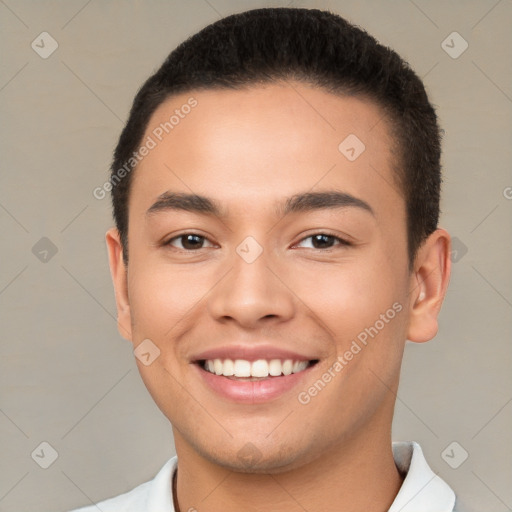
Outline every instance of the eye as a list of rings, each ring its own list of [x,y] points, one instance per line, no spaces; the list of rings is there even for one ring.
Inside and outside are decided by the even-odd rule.
[[[170,246],[187,251],[192,251],[204,248],[203,247],[203,242],[207,241],[213,246],[206,237],[195,233],[185,233],[172,238],[164,244]],[[181,247],[176,247],[175,243],[177,243],[177,241],[181,243]]]
[[[304,238],[297,245],[301,244],[305,241],[311,239],[311,245],[306,248],[321,249],[330,249],[335,245],[349,246],[353,244],[341,238],[331,234],[327,233],[317,233]]]

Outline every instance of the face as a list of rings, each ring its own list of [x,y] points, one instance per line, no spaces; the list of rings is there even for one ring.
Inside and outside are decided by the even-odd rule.
[[[210,461],[232,469],[271,472],[294,468],[374,432],[389,433],[398,374],[409,322],[411,279],[408,268],[405,205],[394,179],[392,142],[378,106],[362,99],[335,96],[316,88],[296,83],[260,86],[241,91],[197,91],[173,97],[160,106],[151,119],[144,138],[156,142],[135,169],[129,204],[129,263],[124,284],[117,284],[119,315],[125,337],[146,354],[144,363],[137,359],[139,371],[154,400],[173,425],[177,451],[190,450]],[[162,130],[172,115],[176,115],[171,129]]]

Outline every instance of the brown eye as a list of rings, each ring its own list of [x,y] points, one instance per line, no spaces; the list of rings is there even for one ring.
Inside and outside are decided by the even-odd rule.
[[[333,235],[326,233],[316,233],[318,234],[311,235],[301,240],[300,244],[307,240],[311,240],[311,245],[306,248],[321,249],[330,249],[337,245],[347,246],[351,244],[345,240]]]
[[[168,241],[166,245],[167,245],[188,251],[192,251],[202,249],[204,243],[208,239],[205,237],[197,234],[191,233],[186,233],[173,238]],[[175,242],[180,240],[181,246],[176,247]]]

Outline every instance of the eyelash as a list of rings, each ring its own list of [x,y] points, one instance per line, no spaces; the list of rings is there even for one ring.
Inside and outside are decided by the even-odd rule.
[[[329,252],[336,248],[336,246],[344,246],[346,247],[354,245],[352,243],[340,237],[326,231],[322,231],[320,232],[314,233],[305,237],[298,242],[298,244],[310,238],[321,235],[327,236],[335,240],[338,244],[333,247],[330,247],[326,249],[319,249],[314,247],[308,248],[324,252]],[[204,246],[198,249],[192,250],[177,248],[171,245],[171,242],[192,235],[209,241],[207,237],[193,232],[187,232],[176,236],[170,239],[162,245],[170,247],[179,251],[191,253],[199,251],[200,249],[204,249]]]

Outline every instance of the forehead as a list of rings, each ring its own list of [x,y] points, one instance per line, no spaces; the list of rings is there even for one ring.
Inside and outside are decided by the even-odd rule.
[[[145,205],[169,189],[213,196],[223,203],[257,204],[274,203],[280,198],[313,189],[341,189],[377,205],[402,198],[395,184],[393,146],[387,123],[379,106],[363,98],[333,95],[321,89],[302,84],[289,82],[256,86],[241,90],[215,90],[193,91],[172,97],[159,106],[150,119],[142,143],[153,146],[136,168],[133,178],[131,200]]]

